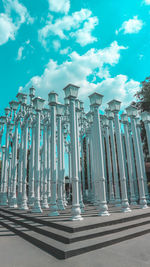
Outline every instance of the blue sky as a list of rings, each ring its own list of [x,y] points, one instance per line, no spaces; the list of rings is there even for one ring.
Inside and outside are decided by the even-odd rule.
[[[60,101],[62,101],[63,95],[62,89],[69,83],[73,83],[80,86],[79,96],[84,101],[87,109],[89,103],[88,99],[88,95],[96,91],[104,95],[104,104],[114,98],[121,100],[123,105],[127,105],[132,101],[134,93],[139,89],[140,81],[143,81],[149,75],[150,63],[150,0],[79,0],[0,0],[0,64],[1,112],[16,95],[19,89],[26,92],[32,84],[36,89],[36,94],[46,99],[49,91],[54,90],[60,95]]]

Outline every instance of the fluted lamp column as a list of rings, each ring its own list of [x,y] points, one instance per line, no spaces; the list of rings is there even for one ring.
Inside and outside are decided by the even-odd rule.
[[[35,180],[35,193],[34,202],[34,206],[32,210],[33,213],[41,213],[42,211],[40,203],[40,119],[41,113],[45,100],[39,97],[35,97],[33,100],[33,104],[35,108],[36,112],[36,116],[37,120],[36,121],[35,144]]]
[[[56,200],[57,196],[57,189],[56,170],[56,111],[57,99],[58,95],[53,91],[49,93],[48,96],[49,105],[51,109],[51,146],[50,144],[51,150],[50,156],[51,158],[51,194],[50,211],[49,216],[57,216],[59,215],[58,208]]]
[[[107,117],[105,116],[103,116],[103,122],[105,129],[105,134],[106,146],[107,162],[108,170],[109,186],[109,202],[110,204],[114,204],[115,203],[114,192],[113,181],[112,168],[111,155],[110,150],[109,133],[109,122]]]
[[[71,220],[82,220],[81,211],[79,201],[79,182],[78,171],[77,152],[77,142],[76,123],[75,104],[75,99],[77,98],[78,94],[79,87],[75,85],[71,84],[69,84],[63,89],[65,93],[65,97],[69,98],[70,102],[70,123],[71,151],[71,156],[72,176],[72,212],[71,210],[72,215]]]
[[[131,126],[132,130],[133,138],[135,153],[136,163],[138,179],[139,187],[140,201],[140,205],[142,209],[148,208],[147,207],[147,203],[145,195],[144,182],[144,178],[143,174],[142,165],[140,154],[140,150],[138,141],[137,128],[136,130],[135,118],[137,115],[137,108],[135,108],[135,107],[131,105],[126,108],[127,115],[130,117],[131,121]]]
[[[136,202],[136,198],[134,188],[134,178],[132,164],[131,151],[129,139],[128,124],[128,118],[127,114],[124,113],[121,115],[121,119],[123,123],[124,127],[125,141],[127,157],[128,171],[129,178],[130,190],[130,202],[132,205],[136,205],[137,204]]]
[[[58,157],[58,209],[60,210],[64,210],[63,195],[63,180],[62,182],[63,176],[62,159],[62,141],[63,143],[62,136],[62,127],[61,119],[62,121],[62,116],[64,113],[64,105],[63,105],[59,103],[57,105],[57,123],[58,141],[57,149]]]
[[[126,180],[124,163],[122,145],[121,134],[120,129],[119,116],[118,114],[120,110],[121,102],[117,100],[114,99],[108,103],[109,107],[114,114],[114,119],[116,138],[117,150],[119,167],[120,179],[121,188],[122,206],[122,211],[125,212],[130,212],[131,210],[129,206],[127,195]]]
[[[15,116],[16,111],[18,108],[19,102],[15,101],[12,101],[9,103],[11,108],[13,109],[14,113],[15,128],[14,139],[14,147],[13,160],[12,164],[13,164],[12,183],[12,192],[10,204],[10,207],[14,208],[17,207],[17,198],[16,194],[17,188],[17,158],[18,142],[18,128],[19,118]]]
[[[105,178],[104,171],[104,166],[103,151],[102,142],[101,129],[99,112],[99,108],[102,102],[103,95],[102,95],[98,93],[93,93],[93,94],[89,96],[91,105],[94,109],[94,116],[93,120],[95,123],[95,128],[93,129],[95,132],[95,140],[97,148],[95,152],[95,159],[97,162],[96,166],[98,167],[96,171],[98,183],[98,189],[97,191],[99,195],[99,216],[106,216],[110,215],[108,211],[108,208],[106,200]]]

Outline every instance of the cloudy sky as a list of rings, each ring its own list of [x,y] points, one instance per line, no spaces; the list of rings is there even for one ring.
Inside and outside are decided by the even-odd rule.
[[[1,111],[8,105],[9,101],[13,100],[19,90],[27,92],[32,84],[36,89],[36,94],[46,99],[48,94],[51,90],[55,90],[60,96],[61,101],[64,95],[62,90],[69,82],[80,86],[79,97],[85,101],[86,107],[88,106],[88,95],[96,91],[104,95],[104,104],[113,98],[117,98],[127,105],[133,100],[133,95],[139,88],[140,82],[150,75],[150,0],[69,0],[0,0],[0,73]]]

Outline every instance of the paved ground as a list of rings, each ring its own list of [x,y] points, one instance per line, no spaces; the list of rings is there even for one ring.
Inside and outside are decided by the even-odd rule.
[[[150,267],[150,234],[127,241],[92,252],[91,252],[65,260],[58,260],[34,246],[5,228],[0,225],[0,267]]]

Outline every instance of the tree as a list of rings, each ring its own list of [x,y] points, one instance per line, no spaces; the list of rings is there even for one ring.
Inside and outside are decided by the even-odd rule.
[[[141,83],[141,87],[140,89],[135,95],[137,99],[137,102],[132,103],[140,110],[140,112],[146,111],[150,112],[150,77],[148,77],[142,82]],[[146,135],[146,131],[144,125],[144,124],[141,120],[141,128],[142,126],[141,132],[141,136],[143,143],[143,149],[145,153],[145,155],[148,155],[148,148]]]

